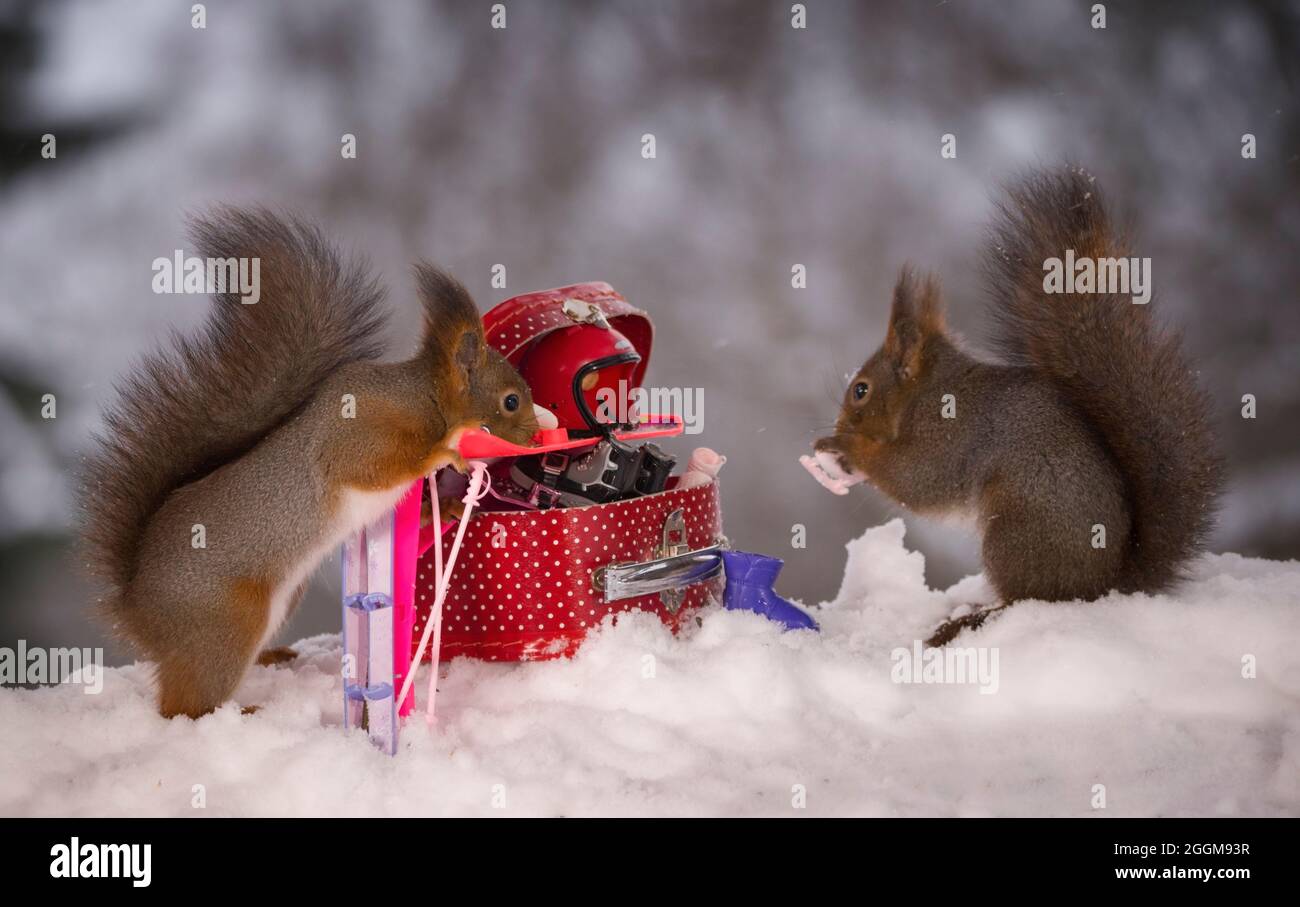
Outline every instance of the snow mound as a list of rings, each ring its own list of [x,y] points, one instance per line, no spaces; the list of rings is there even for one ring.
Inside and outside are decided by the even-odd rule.
[[[1020,604],[954,644],[996,654],[996,683],[899,683],[901,657],[957,606],[990,600],[983,578],[971,577],[944,592],[926,588],[922,556],[903,547],[904,525],[895,519],[851,542],[841,593],[816,612],[824,631],[786,633],[754,614],[709,611],[697,627],[675,639],[652,617],[637,614],[601,628],[573,660],[515,665],[458,660],[443,670],[438,730],[430,733],[418,717],[407,726],[397,758],[375,752],[362,736],[340,731],[339,638],[325,635],[300,641],[295,664],[252,670],[237,699],[262,709],[246,717],[234,703],[198,721],[165,721],[155,714],[147,664],[108,670],[98,696],[74,686],[0,690],[0,814],[9,815],[1090,815],[1293,815],[1300,811],[1300,563],[1204,556],[1176,596],[1110,596],[1093,604]]]

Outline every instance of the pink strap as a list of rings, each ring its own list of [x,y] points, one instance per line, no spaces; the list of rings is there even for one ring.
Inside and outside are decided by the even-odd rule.
[[[411,643],[415,618],[414,595],[421,500],[424,479],[418,479],[412,483],[407,492],[395,507],[393,539],[393,601],[394,605],[393,650],[394,682],[400,684],[411,670]],[[414,697],[398,702],[399,716],[409,714],[414,704]]]

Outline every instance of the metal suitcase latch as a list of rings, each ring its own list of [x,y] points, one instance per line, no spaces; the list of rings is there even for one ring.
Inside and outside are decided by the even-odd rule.
[[[691,551],[689,546],[683,509],[676,509],[665,516],[660,544],[651,560],[635,563],[606,565],[597,569],[592,576],[593,589],[602,594],[606,603],[658,593],[661,601],[668,611],[675,614],[684,600],[686,587],[712,579],[723,570],[721,554],[727,544],[724,538],[707,547]]]

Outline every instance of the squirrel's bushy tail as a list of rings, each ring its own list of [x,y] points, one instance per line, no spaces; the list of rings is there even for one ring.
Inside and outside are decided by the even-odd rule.
[[[985,264],[1002,351],[1013,364],[1027,366],[1046,376],[1099,434],[1123,473],[1132,510],[1130,545],[1120,590],[1155,592],[1177,578],[1183,563],[1201,547],[1212,524],[1215,499],[1222,481],[1222,463],[1209,421],[1210,403],[1182,352],[1180,336],[1154,323],[1149,305],[1133,304],[1131,295],[1046,293],[1044,262],[1073,250],[1076,258],[1118,258],[1134,254],[1122,234],[1113,229],[1091,175],[1071,168],[1032,174],[1010,188],[995,223]]]
[[[222,208],[190,225],[198,255],[208,259],[259,259],[260,299],[245,305],[236,291],[215,294],[207,323],[194,338],[173,334],[169,346],[146,357],[119,387],[119,398],[105,414],[105,425],[85,466],[83,491],[83,541],[92,572],[109,587],[110,597],[102,603],[112,616],[134,573],[144,529],[171,491],[200,478],[246,452],[306,403],[321,382],[344,363],[379,356],[383,292],[359,262],[343,262],[316,228],[262,209]]]

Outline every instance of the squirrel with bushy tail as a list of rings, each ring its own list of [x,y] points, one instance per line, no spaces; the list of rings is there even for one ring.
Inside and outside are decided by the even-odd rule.
[[[837,494],[864,480],[917,515],[972,519],[981,532],[984,571],[999,600],[990,607],[950,619],[934,631],[930,644],[943,644],[1009,604],[1023,600],[1094,600],[1110,591],[1155,593],[1168,588],[1202,547],[1210,528],[1224,469],[1210,421],[1210,404],[1182,350],[1179,335],[1157,324],[1150,306],[1115,292],[1048,293],[1044,283],[1044,265],[1052,259],[1118,260],[1132,255],[1129,241],[1113,227],[1093,177],[1075,167],[1031,174],[1012,186],[1001,205],[983,261],[1002,363],[986,362],[967,353],[946,327],[937,281],[905,269],[895,288],[885,343],[849,381],[833,434],[817,441],[803,465]]]
[[[527,386],[506,360],[486,343],[477,307],[463,286],[430,264],[415,267],[425,322],[418,350],[406,361],[382,362],[383,292],[359,263],[343,261],[315,227],[262,210],[223,209],[194,225],[194,239],[207,259],[260,258],[261,299],[247,306],[236,293],[215,293],[208,323],[195,337],[175,336],[169,347],[151,355],[126,379],[86,468],[84,541],[92,569],[106,589],[99,606],[116,631],[156,664],[161,714],[201,716],[228,701],[253,662],[274,663],[292,653],[267,646],[298,603],[311,572],[349,533],[373,521],[399,500],[414,480],[445,464],[466,468],[456,449],[460,432],[481,427],[516,443],[527,444],[540,425]]]

